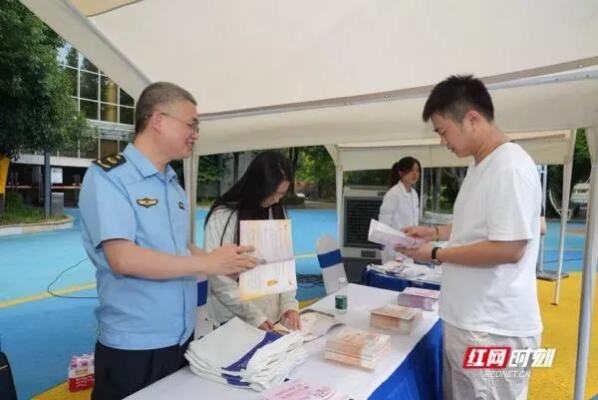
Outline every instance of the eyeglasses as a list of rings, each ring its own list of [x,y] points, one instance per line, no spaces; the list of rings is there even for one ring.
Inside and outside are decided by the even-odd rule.
[[[171,118],[183,124],[184,124],[194,132],[198,134],[200,129],[199,126],[199,121],[195,120],[192,122],[187,122],[176,117],[165,112],[160,112],[160,114]]]

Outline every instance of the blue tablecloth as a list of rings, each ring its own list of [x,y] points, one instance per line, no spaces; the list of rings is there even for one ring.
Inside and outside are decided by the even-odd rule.
[[[371,395],[369,399],[386,399],[431,400],[442,399],[442,387],[441,383],[442,371],[442,324],[439,320],[416,346],[397,370]],[[414,281],[384,274],[373,270],[365,270],[362,277],[363,283],[369,286],[392,290],[401,291],[410,286],[439,290],[440,285]]]
[[[404,361],[386,381],[371,395],[368,399],[403,400],[442,400],[442,324],[440,319],[412,350]]]
[[[398,291],[402,291],[407,287],[413,286],[414,287],[420,287],[430,289],[439,290],[440,286],[436,284],[427,283],[409,280],[389,275],[372,270],[366,270],[363,271],[362,280],[363,284],[374,287]]]

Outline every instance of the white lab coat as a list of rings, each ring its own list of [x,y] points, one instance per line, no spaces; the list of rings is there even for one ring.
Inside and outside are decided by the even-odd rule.
[[[390,188],[388,192],[384,196],[379,215],[379,221],[398,230],[408,226],[414,226],[419,224],[419,198],[416,190],[412,187],[409,193],[400,180],[397,184]],[[382,261],[384,262],[395,259],[397,253],[393,249],[387,248],[382,252]]]

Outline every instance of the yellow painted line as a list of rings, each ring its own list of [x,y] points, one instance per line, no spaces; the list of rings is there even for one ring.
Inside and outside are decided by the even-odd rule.
[[[68,388],[68,381],[56,386],[32,398],[34,400],[86,400],[90,399],[91,395],[91,389],[80,391],[74,392],[70,392]]]
[[[46,292],[36,294],[32,295],[13,299],[0,302],[0,309],[7,308],[21,304],[45,299],[55,297]],[[59,295],[64,295],[73,293],[79,291],[83,290],[92,289],[96,287],[96,282],[92,283],[88,283],[80,285],[72,286],[65,288],[52,291]]]
[[[41,300],[53,297],[53,296],[46,292],[36,294],[32,295],[4,301],[0,302],[0,309],[6,308],[29,302]],[[64,295],[72,293],[83,290],[92,289],[96,287],[96,283],[88,283],[69,287],[62,289],[56,290],[53,292],[60,295]],[[302,259],[313,258],[317,256],[314,252],[309,254],[305,254],[299,255],[294,258],[298,259]]]

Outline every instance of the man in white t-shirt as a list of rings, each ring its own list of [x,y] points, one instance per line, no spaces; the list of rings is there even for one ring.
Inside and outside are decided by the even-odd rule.
[[[430,227],[417,226],[403,229],[408,234],[428,241],[449,240],[445,248],[434,247],[430,242],[417,249],[396,249],[418,261],[430,261],[442,264],[441,294],[439,311],[444,331],[443,388],[445,399],[526,399],[530,367],[500,373],[490,370],[464,368],[464,355],[469,346],[504,346],[513,349],[538,348],[542,329],[536,290],[535,270],[540,233],[541,185],[533,159],[518,145],[510,142],[494,123],[494,109],[490,95],[482,82],[470,76],[452,76],[434,87],[424,107],[423,121],[431,121],[443,144],[459,157],[474,156],[454,204],[453,225]]]

